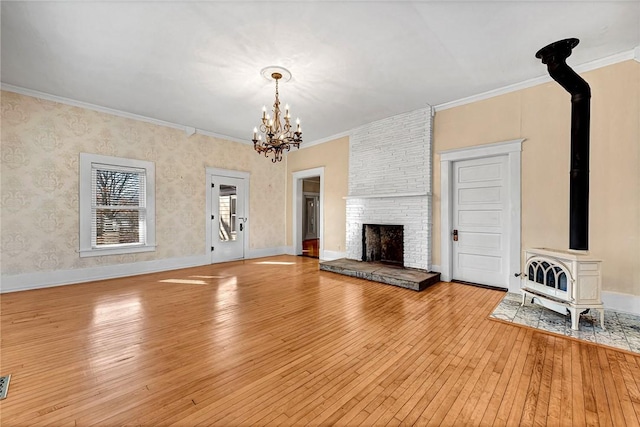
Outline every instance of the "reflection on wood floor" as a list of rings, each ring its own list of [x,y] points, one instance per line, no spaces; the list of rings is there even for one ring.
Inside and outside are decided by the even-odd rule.
[[[308,239],[303,241],[303,255],[314,258],[319,258],[319,239]]]
[[[439,282],[421,293],[318,270],[318,261],[305,257],[279,256],[82,284],[1,295],[2,374],[13,374],[7,399],[0,402],[3,426],[68,425],[248,425],[284,424],[345,425],[533,425],[637,425],[640,412],[640,356],[487,319],[504,293],[465,285]]]

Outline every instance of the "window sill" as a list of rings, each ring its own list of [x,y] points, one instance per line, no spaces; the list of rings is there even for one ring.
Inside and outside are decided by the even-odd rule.
[[[156,245],[147,245],[145,246],[122,247],[116,248],[102,248],[82,249],[78,252],[81,258],[99,256],[114,255],[135,253],[148,252],[152,252],[156,250]]]

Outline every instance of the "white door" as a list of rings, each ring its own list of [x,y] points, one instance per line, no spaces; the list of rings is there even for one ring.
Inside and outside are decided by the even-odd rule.
[[[244,259],[244,245],[246,221],[244,201],[244,190],[245,186],[243,178],[239,178],[219,176],[212,176],[211,196],[212,228],[211,226],[212,260],[216,262]]]
[[[508,182],[507,155],[487,158],[458,161],[453,164],[453,175],[452,256],[452,279],[506,288],[509,284],[508,205]]]

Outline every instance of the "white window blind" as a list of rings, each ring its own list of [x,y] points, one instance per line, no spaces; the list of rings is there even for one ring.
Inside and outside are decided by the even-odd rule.
[[[110,165],[92,164],[92,248],[119,245],[144,245],[146,240],[146,174],[144,169],[119,167]]]
[[[152,251],[155,250],[155,168],[152,162],[91,154],[80,153],[80,256],[93,256]]]

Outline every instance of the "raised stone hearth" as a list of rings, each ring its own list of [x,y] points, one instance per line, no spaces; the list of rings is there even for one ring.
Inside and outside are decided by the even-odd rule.
[[[320,270],[326,271],[397,286],[418,291],[424,290],[427,287],[440,281],[440,273],[434,273],[412,268],[406,268],[375,262],[362,262],[343,258],[337,260],[320,262]]]

